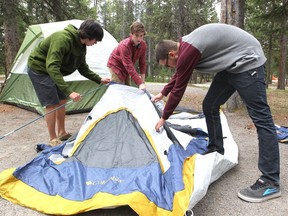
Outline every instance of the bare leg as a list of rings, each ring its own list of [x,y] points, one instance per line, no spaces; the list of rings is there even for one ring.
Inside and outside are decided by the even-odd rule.
[[[60,107],[62,108],[57,109],[56,114],[56,126],[57,124],[58,137],[67,134],[66,130],[65,129],[65,106]],[[66,103],[68,101],[66,100],[61,100],[59,105],[61,106],[62,105]]]
[[[51,112],[61,104],[56,104],[58,105],[47,106],[45,110],[46,114],[45,118],[48,129],[49,134],[50,138],[50,140],[54,140],[53,139],[57,138],[56,131],[56,112]],[[47,114],[48,113],[50,114]]]

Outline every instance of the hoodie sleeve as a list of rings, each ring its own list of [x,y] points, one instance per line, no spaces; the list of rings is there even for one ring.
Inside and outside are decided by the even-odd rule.
[[[87,63],[86,64],[85,55],[82,60],[82,62],[78,69],[79,73],[88,79],[89,79],[99,84],[101,83],[101,77],[96,73],[89,69],[89,67]]]

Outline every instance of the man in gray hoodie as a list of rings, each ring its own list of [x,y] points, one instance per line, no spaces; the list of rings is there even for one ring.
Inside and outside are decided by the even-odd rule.
[[[235,91],[237,91],[246,104],[249,115],[253,121],[257,130],[259,142],[259,157],[258,166],[262,174],[258,180],[251,186],[239,191],[238,196],[242,199],[249,202],[260,202],[281,196],[279,181],[280,167],[279,163],[280,159],[278,142],[275,127],[269,106],[267,102],[265,79],[265,69],[264,65],[266,59],[260,44],[258,40],[247,32],[235,26],[224,24],[207,24],[196,29],[189,34],[181,38],[179,42],[168,40],[164,40],[159,42],[156,48],[156,60],[160,64],[177,70],[170,81],[161,92],[152,98],[152,102],[156,102],[169,94],[168,100],[163,111],[161,119],[157,123],[155,127],[156,131],[159,131],[179,103],[184,93],[194,69],[207,73],[216,73],[216,74],[206,95],[203,102],[203,111],[205,115],[209,139],[208,149],[207,153],[217,152],[224,155],[222,128],[220,117],[220,106],[224,104]]]

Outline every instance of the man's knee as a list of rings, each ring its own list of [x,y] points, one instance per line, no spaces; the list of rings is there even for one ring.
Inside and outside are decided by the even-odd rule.
[[[215,114],[219,114],[220,110],[220,105],[216,105],[212,102],[214,101],[209,100],[205,100],[205,98],[202,103],[202,108],[203,112],[205,115],[210,114],[208,115]]]

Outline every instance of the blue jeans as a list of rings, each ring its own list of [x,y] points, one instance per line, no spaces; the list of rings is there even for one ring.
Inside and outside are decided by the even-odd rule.
[[[224,154],[222,129],[219,110],[221,105],[223,105],[236,90],[243,100],[247,107],[248,113],[254,124],[257,130],[259,145],[259,152],[258,167],[262,174],[261,178],[268,180],[275,183],[279,183],[280,164],[279,147],[275,127],[267,100],[265,81],[265,66],[260,66],[262,67],[241,73],[235,74],[224,71],[217,73],[211,85],[203,102],[203,109],[206,119],[207,128],[209,136],[209,140],[208,151],[216,151],[222,154]]]

